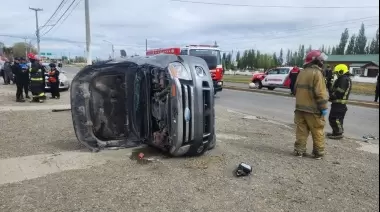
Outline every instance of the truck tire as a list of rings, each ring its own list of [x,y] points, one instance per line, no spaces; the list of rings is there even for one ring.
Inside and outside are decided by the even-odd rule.
[[[268,87],[268,90],[274,90],[276,88],[274,87]]]

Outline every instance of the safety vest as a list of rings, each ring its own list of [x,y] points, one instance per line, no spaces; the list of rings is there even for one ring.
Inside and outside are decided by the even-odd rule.
[[[55,75],[55,71],[49,71],[48,76],[49,74],[48,82],[52,83],[56,83],[57,81],[56,77],[53,75]]]
[[[31,81],[43,81],[44,79],[44,78],[41,68],[40,68],[37,70],[36,70],[32,68],[30,68],[30,77]]]

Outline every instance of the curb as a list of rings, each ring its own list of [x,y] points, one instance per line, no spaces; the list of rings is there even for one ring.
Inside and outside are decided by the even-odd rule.
[[[223,86],[223,89],[226,89],[240,91],[256,93],[259,93],[268,94],[280,96],[291,97],[288,93],[272,91],[263,90],[255,89],[250,89],[233,86]],[[349,99],[348,104],[353,105],[370,108],[374,108],[379,109],[379,103],[370,102],[364,101],[360,101],[350,100]]]

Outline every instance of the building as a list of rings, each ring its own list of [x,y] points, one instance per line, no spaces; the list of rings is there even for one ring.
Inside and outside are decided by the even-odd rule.
[[[351,74],[355,75],[355,78],[359,78],[357,79],[364,78],[373,78],[368,80],[373,82],[373,79],[376,80],[376,78],[379,73],[379,54],[364,54],[362,55],[328,55],[328,59],[324,62],[329,65],[333,68],[338,64],[345,64],[349,67],[350,71]]]

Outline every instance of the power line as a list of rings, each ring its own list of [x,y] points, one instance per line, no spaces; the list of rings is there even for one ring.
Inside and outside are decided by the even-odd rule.
[[[57,13],[58,11],[59,10],[60,10],[63,5],[64,2],[65,4],[66,0],[62,0],[60,4],[58,6],[54,12],[50,17],[45,23],[44,25],[40,27],[40,29],[44,28],[46,25],[47,27],[47,25]]]
[[[64,18],[59,26],[55,28],[54,32],[59,29],[59,27],[63,25],[63,24],[66,20],[72,13],[77,7],[80,3],[82,0],[78,0],[78,1],[74,6],[72,9],[65,18]]]
[[[283,5],[260,5],[240,4],[221,3],[213,2],[202,2],[198,1],[182,0],[171,0],[169,1],[176,2],[186,3],[197,4],[211,5],[220,6],[225,6],[244,7],[264,8],[285,8],[304,9],[364,9],[362,8],[371,9],[378,9],[379,6],[303,6]]]
[[[54,25],[46,32],[41,36],[43,36],[50,32],[59,22],[68,11],[72,6],[75,2],[77,0],[73,0],[66,10],[65,11]]]
[[[324,28],[323,29],[332,27],[337,26],[342,26],[342,24],[353,24],[357,22],[360,19],[352,19],[352,21],[348,20],[347,21],[333,22],[325,24],[311,26],[309,27],[298,29],[291,29],[282,31],[280,32],[285,32],[290,31],[290,34],[286,35],[287,36],[295,36],[300,32],[306,32],[311,30],[315,30],[320,28]],[[235,42],[230,42],[233,43],[240,43],[245,41],[240,40],[249,36],[244,36],[244,37],[228,39],[231,41],[232,40],[238,40]],[[252,36],[255,38],[260,39],[258,38],[263,38],[264,36],[268,36],[269,33],[265,33],[260,36]],[[337,30],[345,30],[340,28],[340,29]],[[272,37],[274,33],[271,33]],[[356,20],[358,20],[357,21],[353,21]],[[370,26],[369,24],[368,26]],[[347,28],[346,26],[345,28]],[[270,39],[272,39],[271,37]]]

